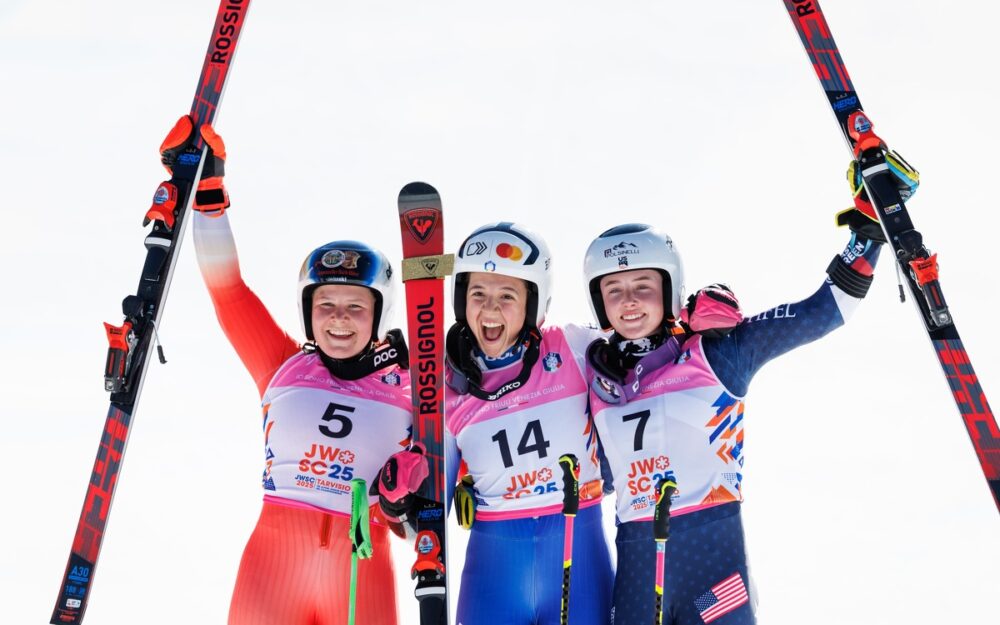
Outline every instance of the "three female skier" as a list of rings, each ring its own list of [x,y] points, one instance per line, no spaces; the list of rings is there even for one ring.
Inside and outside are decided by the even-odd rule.
[[[487,225],[473,232],[458,249],[453,291],[456,322],[447,339],[446,449],[452,485],[460,462],[469,479],[457,488],[476,503],[458,603],[458,623],[559,623],[564,522],[559,457],[568,453],[578,458],[580,506],[572,546],[574,568],[568,606],[574,625],[648,623],[653,611],[654,548],[651,521],[656,481],[667,476],[677,482],[667,554],[664,622],[685,625],[715,620],[732,625],[754,623],[754,605],[740,519],[744,403],[751,377],[769,360],[842,326],[867,291],[883,239],[878,224],[856,210],[843,218],[853,231],[849,243],[827,268],[827,277],[813,296],[743,319],[728,289],[704,289],[682,309],[684,267],[671,239],[647,225],[629,224],[606,230],[590,244],[583,267],[592,308],[600,329],[543,326],[551,292],[551,254],[542,238],[511,222]],[[346,619],[351,546],[347,531],[352,477],[375,481],[385,460],[407,448],[411,418],[405,343],[398,331],[390,331],[394,294],[391,265],[382,253],[356,241],[335,241],[313,250],[300,271],[299,302],[306,344],[300,345],[281,330],[242,279],[226,211],[230,203],[222,185],[225,146],[210,127],[197,130],[212,150],[196,197],[194,233],[199,265],[223,329],[261,391],[265,445],[264,502],[260,518],[244,552],[230,608],[229,623],[341,622]],[[387,531],[396,510],[383,498],[389,516],[373,511],[374,558],[359,572],[358,622],[391,623],[398,621]],[[602,461],[617,496],[617,573],[613,572],[601,522]],[[168,168],[196,131],[184,116],[160,147]]]

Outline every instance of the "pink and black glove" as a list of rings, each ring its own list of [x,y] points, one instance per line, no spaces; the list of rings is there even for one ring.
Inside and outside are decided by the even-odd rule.
[[[415,442],[410,449],[398,452],[392,455],[380,470],[370,489],[370,495],[378,494],[380,508],[390,522],[401,523],[406,522],[415,502],[415,494],[429,475],[429,465],[422,446]]]
[[[743,319],[738,300],[730,288],[726,285],[717,283],[701,289],[689,297],[685,308],[681,312],[681,320],[694,332],[713,338],[720,338],[730,333]]]

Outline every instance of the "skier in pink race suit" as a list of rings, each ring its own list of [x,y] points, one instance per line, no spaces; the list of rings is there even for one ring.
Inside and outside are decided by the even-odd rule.
[[[610,338],[596,340],[588,350],[591,384],[591,406],[617,497],[617,567],[613,596],[614,625],[644,625],[654,618],[655,546],[652,525],[656,488],[659,480],[672,480],[677,486],[670,508],[670,535],[666,544],[662,623],[666,625],[749,625],[755,623],[756,598],[751,586],[740,513],[743,454],[744,402],[752,376],[769,360],[821,337],[844,324],[868,290],[884,234],[852,168],[849,174],[857,206],[837,218],[853,232],[847,246],[827,267],[827,276],[815,293],[802,301],[780,305],[751,318],[743,318],[733,293],[721,284],[701,290],[682,307],[684,273],[680,255],[670,237],[644,224],[626,224],[605,231],[592,242],[585,257],[584,272],[593,314],[601,328],[614,331]],[[889,164],[906,199],[919,183],[915,172],[894,156]]]
[[[562,481],[559,456],[572,452],[579,461],[580,510],[575,520],[568,619],[575,625],[603,625],[608,623],[613,572],[601,521],[602,484],[596,434],[587,409],[588,388],[583,357],[596,332],[580,327],[542,327],[550,298],[551,256],[542,238],[515,223],[497,223],[477,229],[457,249],[453,294],[456,320],[447,337],[446,442],[448,484],[455,484],[460,460],[469,477],[458,487],[455,501],[460,523],[471,528],[458,601],[457,622],[463,625],[556,625],[560,619],[564,529]]]
[[[264,500],[259,520],[244,550],[230,606],[230,625],[345,624],[348,618],[351,547],[349,525],[352,503],[350,480],[361,477],[372,485],[386,460],[408,447],[412,420],[406,345],[398,330],[390,330],[395,297],[392,269],[385,255],[357,241],[335,241],[319,247],[307,256],[299,276],[299,302],[306,343],[301,345],[278,327],[260,300],[243,282],[226,210],[230,203],[222,184],[225,145],[210,126],[198,129],[210,149],[196,196],[192,219],[197,260],[222,328],[256,384],[263,404]],[[373,557],[359,562],[356,613],[357,623],[393,624],[399,621],[388,535],[391,522],[379,509],[377,495],[369,496]],[[193,136],[191,119],[183,116],[160,147],[168,171]]]

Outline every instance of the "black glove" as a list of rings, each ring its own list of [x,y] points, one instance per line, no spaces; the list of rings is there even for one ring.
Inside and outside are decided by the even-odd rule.
[[[837,226],[846,226],[853,232],[861,237],[879,243],[886,243],[887,241],[881,226],[878,221],[873,220],[856,208],[850,208],[836,214]]]

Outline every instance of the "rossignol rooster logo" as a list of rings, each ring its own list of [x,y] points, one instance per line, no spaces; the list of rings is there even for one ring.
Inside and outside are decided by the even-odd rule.
[[[421,243],[426,243],[436,228],[440,214],[438,210],[433,208],[417,208],[407,212],[405,216],[405,222],[412,235]]]

